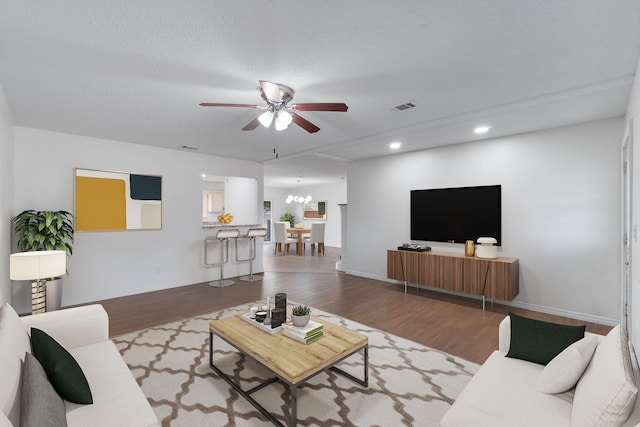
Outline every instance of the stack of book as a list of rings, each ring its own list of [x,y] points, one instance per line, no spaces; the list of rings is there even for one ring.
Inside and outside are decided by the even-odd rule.
[[[323,336],[323,324],[310,320],[306,326],[302,327],[294,326],[291,322],[287,322],[282,325],[282,334],[297,341],[308,344],[318,339]]]

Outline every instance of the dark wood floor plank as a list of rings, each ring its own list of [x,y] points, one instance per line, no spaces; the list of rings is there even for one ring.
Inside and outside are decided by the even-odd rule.
[[[257,282],[245,282],[237,280],[235,285],[225,288],[215,288],[203,283],[100,301],[110,315],[110,335],[116,336],[127,332],[266,298],[278,292],[286,292],[289,299],[321,309],[455,355],[476,363],[482,363],[497,347],[498,324],[510,310],[529,317],[566,324],[585,324],[581,321],[499,305],[487,304],[487,310],[482,311],[482,301],[410,287],[405,295],[403,286],[346,274],[335,271],[335,262],[339,257],[339,249],[327,247],[325,257],[305,255],[273,256],[273,250],[266,246],[264,280]],[[588,323],[587,330],[605,334],[611,327]]]

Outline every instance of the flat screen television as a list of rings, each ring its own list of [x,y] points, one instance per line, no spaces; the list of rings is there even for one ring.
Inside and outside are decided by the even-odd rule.
[[[501,185],[489,186],[412,190],[410,213],[411,240],[457,243],[463,243],[467,240],[477,241],[478,237],[494,237],[499,247],[501,243]]]

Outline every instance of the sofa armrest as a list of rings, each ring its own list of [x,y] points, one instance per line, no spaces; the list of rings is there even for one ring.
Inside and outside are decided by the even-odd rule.
[[[35,327],[44,331],[66,348],[72,348],[107,340],[109,339],[109,326],[108,315],[102,306],[98,304],[70,308],[49,312],[21,317],[21,319],[29,332],[31,327]]]
[[[509,351],[510,345],[511,332],[510,317],[506,316],[501,322],[499,326],[499,344],[498,349],[506,354]]]

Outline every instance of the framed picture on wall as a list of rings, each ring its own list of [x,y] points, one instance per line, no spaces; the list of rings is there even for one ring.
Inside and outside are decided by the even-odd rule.
[[[76,231],[114,231],[137,230],[162,230],[162,176],[74,168],[75,201],[75,225]]]
[[[304,203],[303,210],[303,218],[313,220],[326,220],[326,215],[327,215],[326,211],[327,201],[313,201],[308,203]]]

